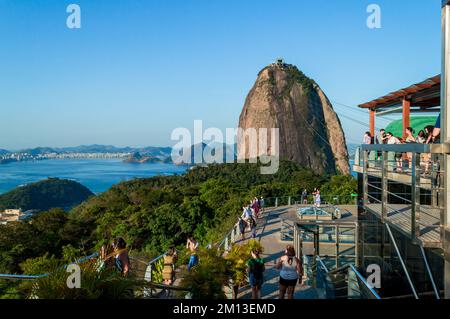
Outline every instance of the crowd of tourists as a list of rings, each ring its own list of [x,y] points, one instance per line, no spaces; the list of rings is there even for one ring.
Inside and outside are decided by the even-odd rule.
[[[286,298],[293,299],[296,285],[302,283],[303,271],[302,261],[296,257],[296,253],[293,245],[287,245],[282,257],[275,261],[275,267],[279,272],[279,298],[282,299]],[[131,265],[126,242],[123,238],[118,237],[111,244],[103,245],[100,250],[99,254],[98,265],[99,270],[104,268],[115,269],[120,273],[125,276],[129,275]],[[248,278],[252,293],[252,299],[261,299],[261,289],[264,283],[266,269],[265,265],[266,261],[261,257],[261,253],[257,248],[253,248],[246,263]],[[243,207],[243,212],[239,219],[239,226],[241,233],[242,239],[245,239],[245,232],[248,227],[251,232],[251,238],[257,238],[256,231],[257,220],[261,218],[265,208],[264,197],[256,197],[251,200],[249,204]],[[163,259],[162,278],[165,285],[173,285],[175,280],[175,265],[178,259],[177,253],[175,247],[170,247],[164,255]],[[186,250],[190,256],[187,268],[189,272],[200,262],[197,253],[200,244],[192,237],[188,237],[186,244]],[[320,189],[314,189],[313,196],[320,206]],[[305,196],[308,195],[305,189]]]
[[[411,143],[428,144],[439,143],[440,133],[440,114],[437,120],[435,126],[429,125],[425,127],[416,134],[415,130],[411,127],[407,127],[404,133],[404,137],[396,136],[390,132],[386,132],[386,129],[381,129],[374,137],[370,132],[366,132],[363,138],[363,144],[386,144],[390,145],[395,144],[406,144]],[[412,168],[412,152],[388,152],[388,157],[389,167],[392,167],[395,172],[410,171]],[[421,154],[421,163],[424,169],[424,174],[429,174],[429,168],[431,164],[431,154]],[[373,151],[369,153],[369,161],[380,161],[382,158],[382,151]]]
[[[251,231],[251,237],[256,239],[257,235],[256,233],[257,227],[257,221],[261,216],[264,211],[264,197],[257,198],[259,197],[254,197],[249,204],[242,207],[243,211],[242,215],[239,218],[238,224],[242,240],[246,240],[245,235],[247,228]]]

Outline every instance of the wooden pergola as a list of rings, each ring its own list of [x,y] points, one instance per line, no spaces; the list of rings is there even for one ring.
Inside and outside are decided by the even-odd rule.
[[[405,137],[405,128],[410,127],[410,113],[416,113],[431,112],[433,113],[440,112],[441,101],[440,97],[441,87],[441,75],[437,75],[424,81],[399,90],[369,102],[359,105],[360,108],[368,109],[370,116],[370,131],[373,137],[375,134],[375,116],[380,116],[392,113],[402,113],[403,127],[403,137]]]

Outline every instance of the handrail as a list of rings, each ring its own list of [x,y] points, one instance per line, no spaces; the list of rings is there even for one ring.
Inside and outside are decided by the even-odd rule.
[[[361,144],[361,151],[376,151],[399,152],[426,153],[439,154],[446,154],[450,153],[450,143],[438,144],[431,144],[409,143],[404,144]]]
[[[321,258],[318,256],[316,256],[316,261],[318,261],[327,274],[330,272],[326,266],[323,262]]]
[[[387,223],[385,224],[389,234],[391,240],[393,244],[395,250],[399,258],[401,264],[406,276],[412,291],[415,297],[415,299],[419,299],[419,297],[417,293],[413,283],[406,266],[401,255],[400,251],[398,247],[395,239],[393,235],[389,225]]]
[[[47,274],[31,275],[10,274],[0,274],[0,279],[9,279],[28,280],[33,280],[42,278],[47,277],[51,274],[49,273],[45,273]],[[77,260],[77,261],[64,266],[64,270],[65,269],[70,265],[82,263],[96,257],[98,257],[98,253],[93,253],[93,254],[83,257]]]
[[[369,290],[373,295],[376,299],[381,299],[381,298],[375,290],[375,289],[368,284],[367,281],[360,273],[356,268],[354,265],[351,264],[349,265],[352,270],[353,271],[354,271],[358,278],[364,285],[365,287],[369,289]]]

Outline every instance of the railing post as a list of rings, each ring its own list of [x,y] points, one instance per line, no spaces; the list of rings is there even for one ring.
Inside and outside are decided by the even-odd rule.
[[[367,150],[363,150],[363,205],[367,205],[368,203],[368,171],[367,173],[368,167],[368,152]]]
[[[289,196],[288,201],[288,206],[291,206],[291,196]]]
[[[388,180],[387,176],[388,172],[388,152],[383,150],[382,155],[382,203],[381,214],[381,218],[383,222],[386,220],[387,216],[388,193]]]
[[[411,214],[411,238],[415,239],[416,238],[420,237],[420,153],[413,153],[412,162],[412,176],[411,199],[411,207],[412,205]]]
[[[279,207],[278,206],[278,197],[276,197],[275,202],[275,208]]]
[[[335,249],[336,259],[335,257],[336,265],[336,269],[339,268],[339,225],[336,224],[335,227]]]

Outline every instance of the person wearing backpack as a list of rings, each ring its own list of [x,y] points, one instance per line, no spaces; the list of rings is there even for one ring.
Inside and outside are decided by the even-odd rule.
[[[125,276],[128,275],[130,268],[130,261],[127,248],[126,247],[126,243],[124,239],[120,237],[119,237],[114,240],[114,244],[115,262],[116,269]]]
[[[178,258],[177,255],[176,251],[174,247],[170,247],[164,257],[164,267],[162,273],[165,286],[166,285],[172,285],[174,281],[175,277],[175,262],[176,264]]]
[[[261,288],[264,281],[264,275],[265,269],[264,260],[260,257],[260,253],[258,249],[254,248],[251,252],[252,258],[248,260],[247,265],[247,271],[249,275],[249,279],[250,285],[252,289],[252,299],[261,299]]]
[[[287,245],[285,252],[285,255],[281,257],[277,264],[275,268],[280,270],[280,277],[279,282],[280,286],[279,291],[279,298],[284,299],[287,290],[288,295],[288,299],[293,299],[295,289],[297,282],[300,284],[302,283],[303,271],[303,267],[302,263],[299,258],[296,257],[295,248],[291,245]]]

